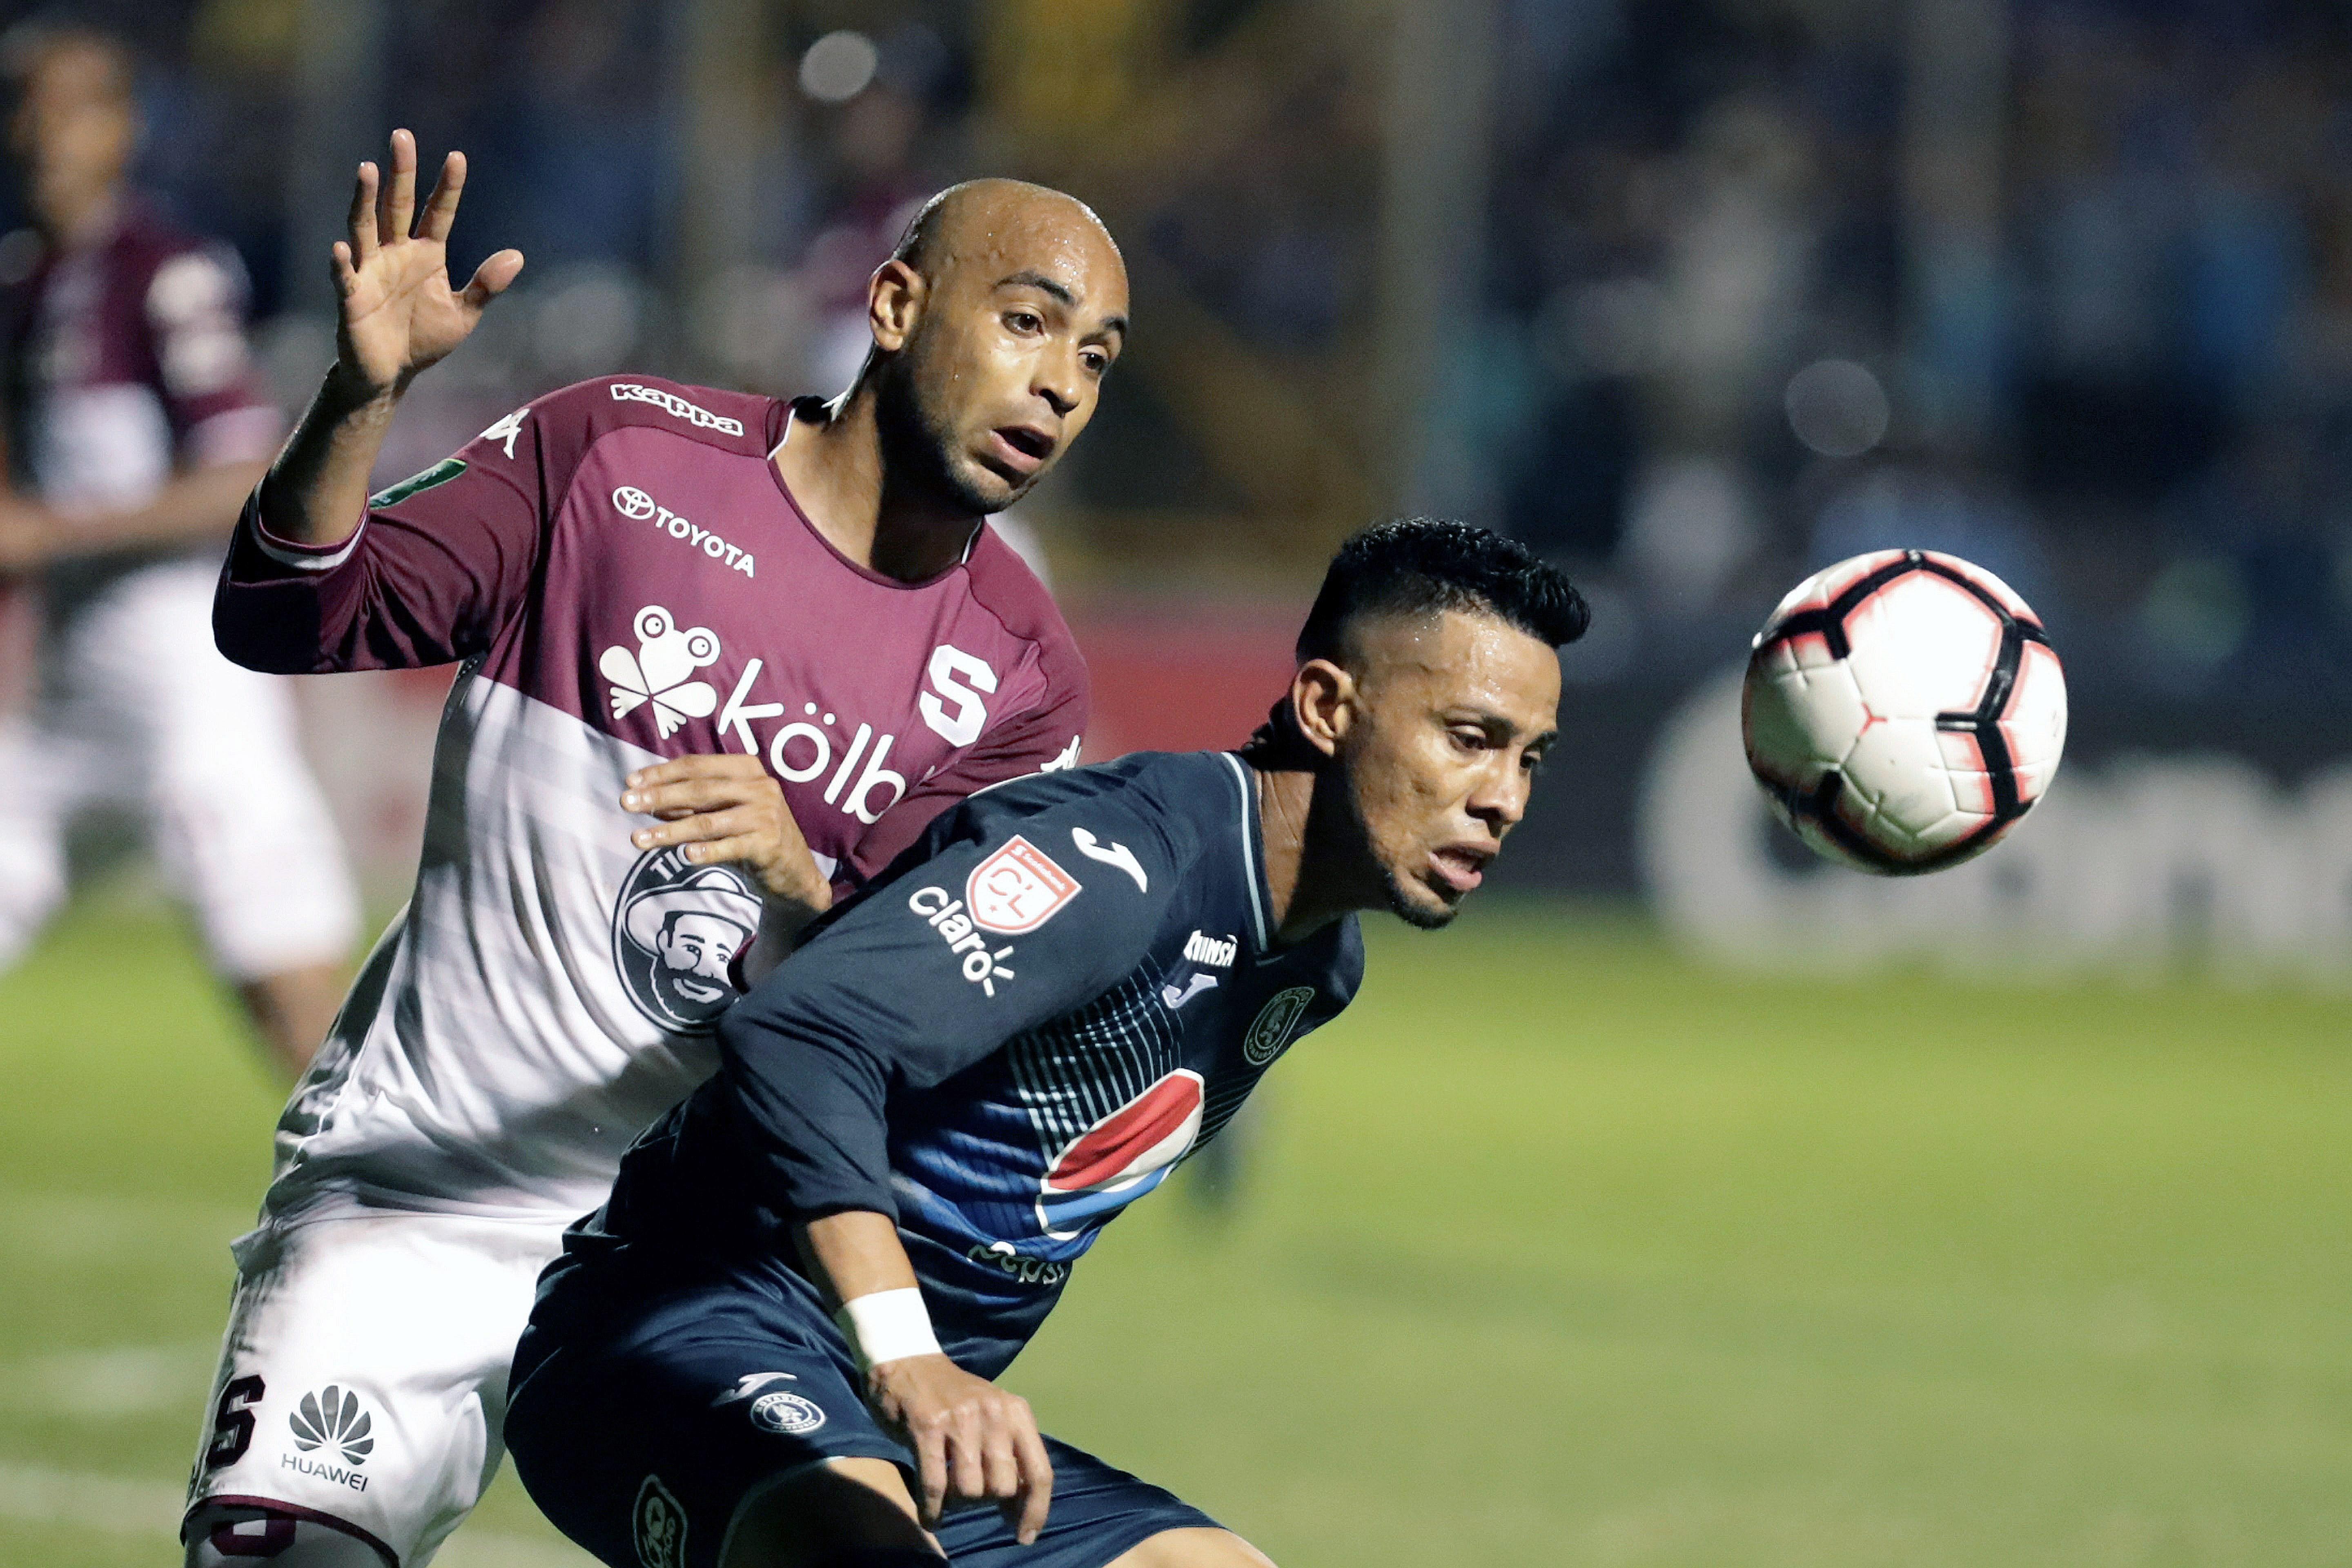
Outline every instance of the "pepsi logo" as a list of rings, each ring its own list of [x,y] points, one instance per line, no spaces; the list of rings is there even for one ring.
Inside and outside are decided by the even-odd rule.
[[[1072,1238],[1083,1222],[1112,1212],[1157,1187],[1190,1149],[1201,1131],[1205,1083],[1199,1072],[1180,1068],[1169,1073],[1065,1146],[1045,1176],[1037,1207],[1041,1223],[1056,1240]]]

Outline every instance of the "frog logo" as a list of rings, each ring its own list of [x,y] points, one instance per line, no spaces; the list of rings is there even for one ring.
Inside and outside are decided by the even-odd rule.
[[[684,858],[682,847],[647,852],[632,869],[617,901],[613,931],[616,968],[633,1001],[648,1018],[667,1031],[706,1033],[738,995],[730,967],[757,934],[762,905],[759,897],[737,872],[726,867],[697,866]]]
[[[608,647],[600,657],[597,668],[610,684],[611,714],[616,721],[650,703],[658,736],[667,740],[690,718],[707,718],[718,708],[718,693],[709,683],[688,678],[717,661],[721,650],[719,636],[707,627],[679,628],[672,614],[660,605],[647,605],[639,611],[632,626],[639,646],[635,654],[624,646]]]

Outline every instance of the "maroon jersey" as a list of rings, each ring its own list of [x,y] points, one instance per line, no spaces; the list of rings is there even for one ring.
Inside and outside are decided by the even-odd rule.
[[[1088,701],[1084,667],[1052,601],[1010,549],[982,526],[963,561],[925,583],[905,584],[856,565],[832,548],[794,503],[772,459],[793,422],[785,402],[646,379],[614,378],[565,388],[501,420],[455,457],[374,498],[356,534],[332,549],[300,547],[268,536],[248,506],[215,605],[222,650],[255,668],[303,672],[465,662],[443,721],[417,889],[406,918],[371,960],[325,1060],[288,1111],[278,1208],[336,1202],[573,1215],[600,1203],[622,1148],[713,1066],[709,1029],[735,994],[727,974],[758,925],[758,896],[733,868],[690,866],[674,850],[635,855],[617,797],[627,772],[664,756],[736,750],[764,759],[819,863],[847,888],[884,866],[946,805],[987,784],[1075,761]]]
[[[79,249],[58,253],[29,229],[0,237],[0,359],[4,357],[10,458],[16,481],[64,513],[131,508],[142,503],[179,468],[268,457],[281,432],[278,414],[264,396],[244,338],[247,284],[234,251],[181,230],[131,202],[100,240]]]

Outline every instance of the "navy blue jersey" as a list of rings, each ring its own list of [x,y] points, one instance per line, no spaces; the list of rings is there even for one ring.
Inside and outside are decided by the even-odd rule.
[[[950,811],[855,900],[831,913],[796,953],[723,1017],[720,1071],[631,1149],[607,1205],[575,1229],[541,1305],[562,1317],[560,1276],[616,1254],[656,1264],[687,1252],[803,1295],[791,1226],[853,1208],[895,1215],[946,1351],[971,1372],[994,1377],[1036,1330],[1099,1229],[1217,1132],[1282,1052],[1348,1005],[1362,975],[1361,939],[1350,916],[1286,949],[1273,944],[1254,773],[1232,753],[1134,755],[1108,765],[1036,775],[989,789]]]

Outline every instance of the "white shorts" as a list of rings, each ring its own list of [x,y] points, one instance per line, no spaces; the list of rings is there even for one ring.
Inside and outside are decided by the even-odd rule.
[[[332,821],[299,747],[288,682],[234,666],[214,646],[210,615],[217,570],[200,562],[174,562],[130,572],[70,616],[46,650],[46,693],[33,719],[0,720],[0,965],[27,948],[66,892],[63,834],[69,817],[101,801],[131,807],[149,823],[154,849],[173,889],[191,906],[215,969],[239,983],[347,956],[359,932],[358,900]]]
[[[560,1252],[562,1226],[426,1213],[389,1213],[264,1226],[234,1244],[239,1269],[228,1327],[192,1477],[190,1505],[267,1506],[336,1526],[373,1545],[390,1568],[421,1568],[475,1506],[500,1464],[509,1365],[533,1302],[538,1273]]]

